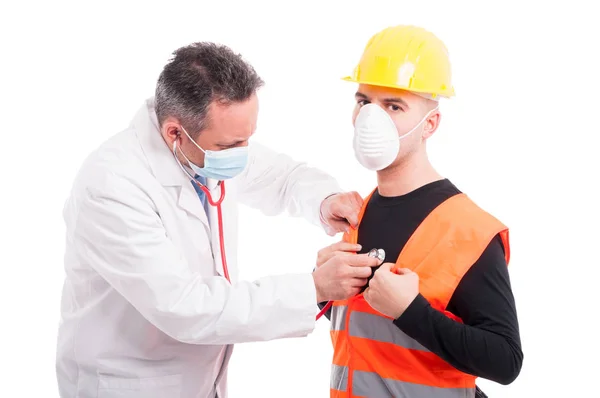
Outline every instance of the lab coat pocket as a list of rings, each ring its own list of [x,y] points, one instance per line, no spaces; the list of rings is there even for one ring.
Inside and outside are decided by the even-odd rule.
[[[176,398],[181,397],[181,375],[171,375],[155,377],[139,378],[130,378],[108,375],[99,375],[98,393],[97,398],[162,398],[169,397]]]

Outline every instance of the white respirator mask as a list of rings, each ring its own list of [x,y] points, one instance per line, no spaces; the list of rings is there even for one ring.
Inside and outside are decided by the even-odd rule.
[[[400,140],[406,137],[416,130],[438,107],[431,110],[425,116],[416,126],[406,133],[400,136],[398,135],[398,131],[390,115],[382,108],[375,104],[371,103],[363,106],[360,110],[355,122],[353,145],[356,158],[361,165],[366,168],[373,171],[378,171],[384,169],[392,164],[397,157],[400,149]]]

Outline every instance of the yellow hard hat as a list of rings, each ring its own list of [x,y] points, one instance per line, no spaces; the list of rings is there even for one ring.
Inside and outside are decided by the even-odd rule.
[[[422,28],[413,26],[400,25],[386,28],[372,36],[366,46],[359,63],[354,70],[352,76],[345,77],[343,80],[364,84],[396,88],[428,95],[433,99],[440,97],[450,97],[455,95],[454,89],[451,82],[451,68],[447,49],[443,42],[430,32]]]

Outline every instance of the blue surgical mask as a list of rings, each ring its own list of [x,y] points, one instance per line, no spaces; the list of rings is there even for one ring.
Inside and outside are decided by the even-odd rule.
[[[235,177],[245,169],[248,159],[248,146],[238,147],[217,151],[205,150],[198,145],[190,136],[182,126],[183,131],[192,142],[205,154],[204,163],[204,167],[200,167],[191,162],[181,150],[180,151],[188,163],[189,167],[197,174],[204,177],[221,181]]]

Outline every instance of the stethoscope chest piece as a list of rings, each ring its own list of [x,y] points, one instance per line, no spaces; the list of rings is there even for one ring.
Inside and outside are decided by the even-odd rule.
[[[385,253],[384,249],[379,249],[373,248],[368,252],[368,256],[371,257],[377,258],[380,262],[381,263],[383,263],[385,259]]]

